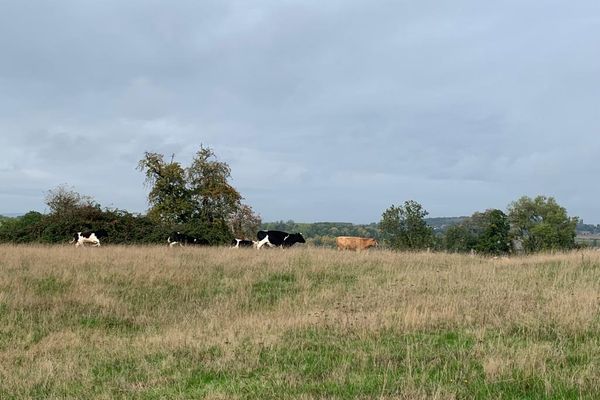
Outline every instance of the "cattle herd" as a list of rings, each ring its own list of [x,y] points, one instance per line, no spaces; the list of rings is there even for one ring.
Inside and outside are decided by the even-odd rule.
[[[265,245],[269,247],[289,248],[297,243],[305,243],[305,240],[301,233],[291,233],[275,230],[260,230],[257,234],[257,240],[239,239],[234,239],[231,243],[231,248],[251,248],[260,249]],[[340,236],[336,238],[337,250],[354,250],[358,251],[377,246],[378,242],[372,238],[367,238],[347,236]],[[70,243],[75,243],[75,247],[84,246],[88,244],[96,247],[100,247],[100,239],[108,236],[107,232],[103,230],[76,232]],[[206,239],[194,237],[181,232],[173,232],[167,239],[168,247],[192,245],[209,245]]]

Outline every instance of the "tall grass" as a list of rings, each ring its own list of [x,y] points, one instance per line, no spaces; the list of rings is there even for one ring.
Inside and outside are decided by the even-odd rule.
[[[505,259],[490,259],[447,254],[374,251],[358,253],[312,248],[261,251],[223,248],[110,247],[77,249],[57,246],[0,246],[0,398],[121,398],[125,399],[192,398],[227,399],[405,398],[442,399],[465,398],[598,398],[600,387],[600,252],[584,252]]]

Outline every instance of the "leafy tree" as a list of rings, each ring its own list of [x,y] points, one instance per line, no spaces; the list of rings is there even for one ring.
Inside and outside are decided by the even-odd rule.
[[[404,205],[397,207],[393,205],[382,213],[382,218],[379,224],[383,241],[388,246],[394,249],[407,250],[415,250],[428,248],[434,245],[434,240],[433,229],[426,224],[425,217],[428,213],[418,202],[411,200],[405,201]]]
[[[470,218],[458,224],[452,225],[445,230],[443,237],[443,245],[446,250],[453,252],[467,252],[476,248],[477,246],[477,236],[470,226]]]
[[[148,212],[149,217],[159,222],[174,224],[187,222],[191,219],[194,207],[191,190],[188,187],[184,169],[179,163],[174,161],[166,162],[163,155],[157,153],[145,152],[145,156],[138,164],[138,169],[145,172],[146,178],[146,184],[151,187],[148,197],[150,208]]]
[[[162,154],[146,152],[144,157],[138,164],[138,169],[144,172],[146,176],[146,182],[151,188],[148,197],[150,208],[148,215],[159,222],[170,225],[195,236],[203,238],[212,243],[224,243],[231,239],[233,233],[230,228],[232,219],[239,213],[248,212],[256,219],[250,208],[243,208],[242,197],[236,189],[228,182],[231,176],[231,170],[227,163],[217,160],[216,156],[212,149],[201,146],[189,167],[185,168],[173,160],[166,162]]]
[[[233,234],[230,230],[228,222],[241,206],[241,195],[228,181],[231,175],[231,170],[227,163],[218,161],[212,149],[201,146],[191,165],[186,171],[188,185],[191,195],[193,207],[193,220],[205,227],[203,237],[214,243],[227,242]]]
[[[475,249],[480,252],[486,254],[492,254],[497,255],[507,253],[510,249],[510,240],[509,236],[510,226],[507,215],[503,211],[496,209],[489,209],[482,213],[474,213],[471,219],[476,227],[477,236],[477,242]]]
[[[250,206],[242,204],[235,212],[230,215],[229,219],[229,223],[231,231],[236,238],[245,238],[253,240],[256,238],[256,234],[259,229],[262,222],[260,216],[255,213]]]
[[[466,252],[474,250],[484,254],[492,254],[496,255],[506,253],[510,250],[510,243],[509,232],[510,226],[507,215],[499,209],[489,209],[484,212],[476,212],[470,217],[464,218],[460,223],[451,226],[444,232],[444,246],[446,250],[458,252]]]
[[[72,189],[69,188],[64,184],[48,191],[45,198],[45,202],[49,208],[51,214],[60,214],[62,215],[70,213],[80,208],[87,207],[94,207],[98,206],[91,196],[85,196],[78,193]]]
[[[508,217],[511,224],[511,234],[513,238],[521,242],[525,251],[532,252],[547,250],[562,250],[575,248],[576,227],[579,219],[575,217],[569,217],[565,208],[559,205],[553,197],[539,196],[532,198],[524,196],[508,206]]]

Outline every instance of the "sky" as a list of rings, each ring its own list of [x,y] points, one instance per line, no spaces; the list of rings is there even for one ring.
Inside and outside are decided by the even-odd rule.
[[[596,0],[409,1],[305,0],[208,0],[0,1],[0,214],[48,210],[44,200],[49,190],[64,185],[108,207],[144,213],[148,207],[144,174],[135,168],[146,151],[160,153],[187,166],[202,144],[231,166],[231,183],[264,221],[286,220],[367,223],[378,222],[386,208],[414,199],[433,217],[468,215],[491,208],[503,209],[522,196],[552,195],[572,216],[578,216],[588,223],[600,223],[600,131],[600,3]]]

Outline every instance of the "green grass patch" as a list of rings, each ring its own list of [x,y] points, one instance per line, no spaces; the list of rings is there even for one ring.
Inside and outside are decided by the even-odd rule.
[[[26,278],[25,283],[33,287],[35,293],[40,296],[47,296],[60,295],[66,292],[71,285],[71,283],[67,281],[62,280],[54,276],[48,276],[40,278]]]
[[[141,331],[142,327],[129,318],[124,318],[113,315],[83,315],[79,320],[79,325],[84,328],[89,329],[101,329],[109,333],[128,334],[133,334]]]
[[[272,273],[263,280],[258,281],[253,284],[250,291],[249,306],[250,308],[259,307],[257,308],[273,306],[284,297],[296,294],[299,290],[297,286],[296,277],[293,273]]]
[[[341,272],[329,271],[318,271],[316,272],[308,273],[307,276],[310,282],[310,286],[312,290],[317,290],[334,286],[341,286],[347,288],[354,286],[358,280],[357,276],[353,274]]]

